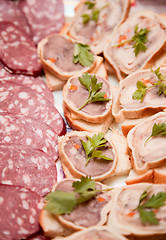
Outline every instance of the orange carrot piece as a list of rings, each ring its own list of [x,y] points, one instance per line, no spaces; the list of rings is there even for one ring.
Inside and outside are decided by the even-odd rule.
[[[135,212],[131,212],[125,215],[128,217],[133,217],[135,214]]]
[[[49,62],[50,60],[53,64],[56,60],[55,58],[49,58]]]
[[[106,200],[104,198],[100,197],[97,198],[98,202],[104,202]]]
[[[151,79],[148,79],[144,80],[146,79],[141,79],[141,82],[145,85],[147,86],[148,83],[153,84],[151,81]]]
[[[80,146],[79,144],[74,144],[74,146],[77,150],[81,147]]]
[[[127,40],[127,37],[124,35],[123,35],[119,37],[118,43],[122,43],[120,42]]]
[[[104,96],[105,100],[107,98],[107,94],[105,92]]]
[[[76,91],[77,90],[77,86],[73,85],[71,85],[70,88],[70,90]]]

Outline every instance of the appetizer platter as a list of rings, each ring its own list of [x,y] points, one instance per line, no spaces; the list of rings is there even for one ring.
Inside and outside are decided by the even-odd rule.
[[[97,240],[166,240],[166,90],[166,5],[164,0],[159,0],[157,4],[149,0],[72,0],[51,0],[0,0],[0,188],[0,240],[7,240],[66,240],[86,239]]]

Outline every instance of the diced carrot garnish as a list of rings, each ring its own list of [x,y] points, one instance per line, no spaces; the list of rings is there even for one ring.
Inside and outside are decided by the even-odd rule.
[[[106,200],[104,198],[100,197],[97,198],[98,202],[104,202]]]
[[[81,147],[80,146],[79,144],[74,144],[74,146],[77,150]]]
[[[94,37],[92,36],[91,38],[91,42],[93,42],[94,41]]]
[[[153,212],[156,213],[158,212],[158,209],[154,209]]]
[[[57,60],[54,58],[49,58],[49,60],[53,63]]]
[[[107,94],[105,92],[104,96],[105,100],[107,98]]]
[[[133,217],[135,214],[135,212],[131,212],[125,215],[128,217]]]
[[[107,14],[106,13],[101,17],[106,18],[107,16]]]
[[[127,37],[124,35],[123,35],[119,37],[118,43],[122,43],[120,42],[127,40]]]
[[[131,32],[131,29],[129,29],[128,28],[127,33]]]
[[[147,86],[148,83],[152,84],[151,79],[148,79],[144,80],[146,79],[141,79],[141,82],[145,85]]]
[[[73,85],[71,85],[70,88],[70,90],[76,91],[77,90],[77,86]]]

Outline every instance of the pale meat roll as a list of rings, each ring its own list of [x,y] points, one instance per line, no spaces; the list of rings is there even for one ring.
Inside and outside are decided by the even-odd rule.
[[[100,158],[98,159],[91,159],[87,165],[86,164],[87,159],[86,158],[86,154],[82,144],[81,141],[87,142],[87,138],[86,137],[87,135],[91,137],[91,139],[94,135],[93,133],[85,132],[80,132],[74,131],[67,134],[61,138],[59,140],[59,153],[60,159],[62,163],[69,171],[73,177],[77,177],[77,178],[89,176],[98,181],[102,180],[109,177],[115,170],[117,163],[117,155],[115,147],[114,147],[112,142],[105,136],[103,137],[107,140],[106,149],[102,150],[101,148],[102,154],[112,159],[114,161],[104,160]]]
[[[102,0],[104,1],[97,0],[95,1],[95,5],[92,9],[88,9],[88,5],[85,4],[85,0],[80,3],[76,9],[76,14],[68,30],[68,35],[72,38],[84,43],[86,43],[90,45],[93,51],[97,54],[101,53],[103,51],[105,44],[112,33],[126,18],[128,14],[130,7],[130,1],[128,0]],[[84,24],[83,21],[82,15],[86,14],[90,16],[91,16],[93,11],[96,11],[94,10],[99,10],[98,22],[91,20],[87,23]]]
[[[111,113],[112,102],[111,99],[111,90],[109,84],[109,83],[106,79],[96,76],[97,80],[97,83],[103,83],[101,90],[101,92],[105,92],[106,99],[107,98],[111,100],[104,102],[93,102],[89,103],[79,110],[78,109],[84,104],[88,97],[88,91],[79,81],[79,77],[83,77],[81,75],[79,76],[75,76],[70,78],[67,82],[67,83],[63,89],[63,102],[68,109],[75,114],[79,118],[88,122],[93,123],[102,123]]]
[[[135,210],[138,206],[141,196],[144,191],[148,191],[148,200],[153,196],[151,195],[161,192],[166,193],[166,184],[155,184],[141,183],[139,184],[134,184],[129,186],[125,186],[114,191],[112,206],[110,214],[108,219],[107,226],[111,228],[128,237],[133,237],[132,239],[142,240],[146,239],[147,240],[155,240],[159,239],[162,240],[166,239],[166,205],[162,206],[158,208],[149,209],[155,212],[155,216],[158,220],[158,224],[142,223],[139,212],[138,210]]]
[[[160,112],[148,118],[144,121],[137,125],[132,129],[129,132],[127,138],[128,144],[131,151],[131,156],[134,169],[136,173],[141,174],[146,173],[149,169],[166,165],[166,159],[165,136],[159,136],[153,137],[148,140],[152,133],[152,131],[154,124],[159,124],[166,123],[166,113],[164,112]]]
[[[156,14],[152,12],[146,10],[142,10],[137,12],[132,15],[122,24],[120,26],[114,33],[114,35],[111,40],[107,47],[105,48],[104,53],[105,57],[115,70],[120,81],[121,80],[128,75],[138,70],[143,69],[156,53],[164,46],[166,37],[166,33],[165,26],[160,17]],[[145,52],[141,51],[135,56],[134,50],[132,42],[126,43],[120,46],[115,46],[119,43],[124,41],[122,39],[126,40],[131,39],[134,35],[136,25],[138,27],[138,31],[141,29],[146,29],[150,31],[147,34],[147,40],[148,40],[145,44],[146,48]]]
[[[53,34],[43,39],[38,45],[38,51],[42,65],[47,69],[49,70],[57,77],[61,80],[66,80],[70,77],[78,74],[88,72],[94,69],[96,64],[96,57],[94,54],[94,59],[93,63],[89,66],[85,66],[85,67],[78,63],[73,63],[74,44],[68,37],[56,34]]]
[[[132,74],[127,77],[122,81],[120,83],[120,87],[116,94],[116,95],[113,101],[113,108],[112,113],[115,118],[116,121],[118,122],[122,121],[126,118],[132,119],[135,118],[142,118],[153,114],[165,109],[166,107],[166,99],[164,94],[163,93],[159,95],[159,86],[154,86],[158,81],[159,80],[157,76],[149,69],[150,70],[142,70],[138,72]],[[141,81],[145,86],[150,87],[146,92],[144,97],[142,101],[141,100],[133,99],[133,95],[134,93],[137,89],[137,81]],[[160,68],[160,73],[164,76],[166,76],[166,67],[162,67],[164,68]]]
[[[114,231],[113,229],[108,229],[110,228],[106,227],[102,226],[104,227],[92,227],[85,230],[80,231],[71,235],[71,236],[64,238],[55,238],[52,240],[58,240],[62,239],[67,240],[100,240],[128,240],[123,236],[119,234],[120,233]]]

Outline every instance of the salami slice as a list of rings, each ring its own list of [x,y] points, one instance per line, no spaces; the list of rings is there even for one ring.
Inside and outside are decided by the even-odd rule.
[[[56,171],[56,167],[55,163],[51,157],[50,157],[42,151],[36,150],[32,148],[34,147],[11,145],[0,145],[0,183],[5,184],[13,185],[17,185],[28,188],[35,192],[41,196],[43,196],[51,191],[52,187],[56,182],[57,173]]]
[[[22,30],[26,32],[27,34],[31,36],[31,31],[27,20],[25,16],[16,3],[9,0],[0,0],[0,22],[5,21],[9,21],[13,23],[17,26]]]
[[[64,12],[63,1],[61,0],[56,1],[44,0],[21,0],[19,4],[19,5],[21,9],[24,13],[30,25],[32,31],[33,37],[34,42],[37,43],[42,39],[47,36],[53,33],[58,33],[61,29],[64,23]]]
[[[46,85],[42,78],[40,77],[36,77],[21,75],[11,74],[5,70],[1,65],[0,68],[0,81],[4,81],[2,80],[18,83],[24,85],[36,91],[44,97],[48,99],[50,102],[54,103],[54,98],[52,93]]]
[[[18,27],[12,23],[8,22],[0,22],[0,59],[3,65],[7,67],[11,72],[18,74],[23,74],[35,76],[40,75],[41,73],[42,68],[38,60],[37,52],[36,47],[31,38],[23,31]]]
[[[0,113],[0,143],[3,144],[26,145],[33,147],[33,148],[41,150],[46,153],[54,160],[56,160],[58,156],[57,149],[58,142],[57,140],[57,136],[53,130],[48,126],[34,119],[22,116],[15,115],[13,114],[4,113]]]
[[[1,186],[0,184],[0,239],[3,240],[13,240],[24,239],[28,236],[35,233],[36,232],[40,230],[38,222],[40,210],[42,206],[41,197],[34,192],[33,192],[28,189],[16,186],[11,186],[2,184]]]
[[[54,129],[55,133],[58,135],[65,133],[65,124],[63,119],[59,112],[57,110],[52,103],[45,98],[44,98],[39,94],[29,88],[22,85],[10,82],[5,81],[1,81],[0,84],[0,100],[1,104],[0,108],[0,112],[7,112],[16,114],[20,114],[26,116],[31,117],[45,123]]]

